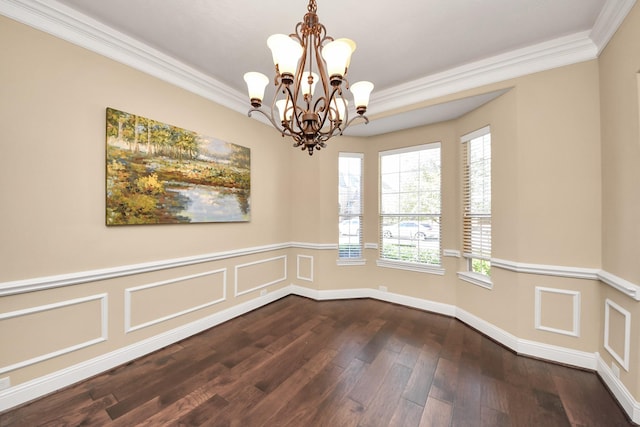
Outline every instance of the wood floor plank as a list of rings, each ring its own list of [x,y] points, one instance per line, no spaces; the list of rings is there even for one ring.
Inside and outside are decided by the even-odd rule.
[[[288,296],[182,341],[44,398],[0,414],[0,427],[81,426],[128,427],[146,425],[239,427],[270,426],[294,427],[379,426],[458,426],[484,427],[626,426],[631,424],[596,374],[519,356],[455,319],[370,299],[327,301],[318,302],[295,296]]]
[[[396,409],[388,425],[390,427],[419,427],[424,407],[404,398],[401,398],[397,405]]]
[[[364,410],[364,406],[348,397],[342,400],[327,423],[322,425],[327,427],[331,426],[350,427],[358,426]]]
[[[364,407],[368,406],[370,402],[374,397],[381,385],[384,378],[395,362],[398,355],[384,348],[373,361],[365,370],[362,374],[358,382],[349,394],[350,398],[355,401],[361,403]]]
[[[457,389],[458,377],[458,366],[455,362],[440,356],[436,369],[432,385],[429,392],[429,396],[450,403],[454,403],[455,395]]]
[[[434,397],[429,396],[425,405],[419,426],[420,427],[449,427],[451,424],[452,415],[453,411],[452,404],[448,402],[442,401]]]
[[[299,424],[301,419],[311,418],[313,413],[319,408],[329,392],[334,389],[341,376],[345,371],[342,367],[337,366],[332,363],[328,363],[315,375],[294,394],[291,397],[271,418],[275,424],[288,424],[290,423]]]
[[[0,426],[4,427],[8,426],[33,425],[43,425],[63,415],[57,409],[61,407],[74,408],[68,412],[74,411],[84,406],[91,405],[93,401],[88,393],[82,389],[70,388],[60,392],[52,394],[40,400],[38,405],[28,405],[22,408],[18,411],[13,411],[6,413],[0,415]]]
[[[396,361],[398,363],[410,368],[414,367],[418,359],[420,353],[420,349],[414,345],[410,344],[403,345],[403,347]]]
[[[482,405],[502,413],[509,413],[509,387],[505,382],[495,379],[496,378],[484,377],[482,383]]]
[[[554,376],[554,381],[558,389],[558,394],[570,423],[577,425],[604,425],[619,426],[627,425],[626,420],[619,410],[615,409],[619,407],[604,387],[598,377],[586,372],[578,371],[569,377],[559,376]]]
[[[154,397],[118,418],[105,425],[109,425],[111,427],[124,427],[137,426],[145,420],[157,414],[162,408],[159,397]],[[105,414],[111,419],[108,415],[105,410]],[[84,424],[88,426],[92,424]]]
[[[366,365],[361,360],[354,358],[351,364],[344,369],[334,386],[329,385],[324,391],[316,405],[310,405],[305,402],[302,407],[302,411],[298,411],[295,418],[292,418],[285,427],[313,426],[332,426],[330,423],[336,408],[340,407],[342,402],[358,381],[365,369]]]
[[[336,349],[338,353],[333,363],[344,368],[346,368],[359,353],[366,344],[382,325],[382,322],[355,322],[345,328],[344,332],[339,334],[337,340],[333,340],[329,344],[329,346]]]
[[[124,395],[117,396],[119,401],[106,409],[112,419],[116,419],[131,410],[144,403],[151,398],[158,396],[163,404],[169,404],[188,393],[188,391],[199,386],[213,377],[220,376],[226,368],[212,360],[210,365],[206,363],[207,359],[201,364],[192,365],[187,365],[169,372],[162,376],[157,376],[143,383],[138,383],[137,392],[133,391]],[[118,390],[114,390],[114,393],[121,392]],[[179,390],[173,392],[177,386]],[[190,379],[185,382],[185,378]]]
[[[466,353],[461,360],[458,372],[458,378],[454,404],[454,411],[452,419],[452,426],[468,426],[478,422],[481,417],[482,387],[483,378],[479,361],[472,353]]]
[[[435,348],[428,346],[423,346],[419,353],[418,359],[412,369],[412,373],[405,390],[403,393],[403,397],[421,406],[425,405],[429,392],[431,388],[439,358],[439,348]]]
[[[361,350],[357,356],[358,358],[366,363],[370,363],[375,359],[385,346],[386,342],[389,338],[393,329],[396,325],[386,321],[381,321],[375,322],[376,321],[370,323],[371,328],[376,330],[364,347]]]
[[[229,426],[240,423],[239,422],[247,412],[265,397],[265,393],[258,389],[252,384],[244,384],[238,380],[235,387],[227,389],[225,393],[221,394],[229,404],[220,410],[214,412],[210,410],[207,414],[202,413],[202,418],[207,415],[208,419],[202,421],[200,425],[205,426],[217,426],[215,427]]]
[[[512,425],[511,421],[508,414],[495,410],[495,409],[483,406],[481,409],[480,427],[511,427]]]
[[[79,407],[76,411],[64,413],[43,425],[58,426],[75,426],[83,424],[88,425],[95,425],[101,422],[109,422],[111,421],[104,410],[115,402],[115,398],[112,394],[101,398],[87,405]],[[43,414],[40,414],[38,422],[43,422]],[[23,419],[22,421],[27,425],[28,421]]]
[[[190,413],[217,396],[208,386],[201,386],[183,397],[167,406],[162,407],[157,413],[141,422],[136,425],[142,427],[151,427],[176,424],[178,420],[186,416]],[[222,399],[214,399],[217,407],[224,406],[229,403]]]
[[[177,420],[176,424],[182,426],[200,426],[206,423],[211,419],[211,415],[219,413],[230,404],[226,399],[216,394],[204,402],[196,406],[194,410],[189,411],[179,419]]]
[[[368,404],[358,425],[364,427],[374,427],[382,425],[386,427],[393,416],[400,400],[402,392],[406,387],[406,385],[411,375],[411,369],[395,362],[383,379],[381,384],[373,398]]]
[[[504,380],[506,375],[505,364],[502,354],[504,351],[504,347],[485,337],[482,337],[481,350],[481,363],[483,375],[494,378],[498,380]]]
[[[271,425],[275,424],[271,420],[286,404],[288,400],[282,399],[282,396],[295,396],[306,385],[332,360],[335,355],[335,350],[322,350],[299,369],[291,371],[289,376],[277,386],[273,393],[266,392],[266,396],[249,411],[243,418],[242,425],[252,426]]]
[[[119,389],[127,385],[144,378],[150,370],[160,369],[168,364],[176,353],[185,350],[181,343],[178,343],[159,350],[155,353],[156,357],[152,358],[141,358],[115,368],[112,370],[92,378],[92,380],[78,385],[87,389],[93,399],[99,398],[111,394],[115,388]],[[192,338],[197,339],[197,336]]]

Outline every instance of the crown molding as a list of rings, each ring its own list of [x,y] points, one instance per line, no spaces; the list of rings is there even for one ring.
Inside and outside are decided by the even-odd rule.
[[[523,76],[529,74],[597,58],[597,48],[589,37],[589,32],[585,31],[527,47],[467,64],[371,94],[371,104],[375,106],[376,114],[390,111],[438,97],[444,96],[466,90]]]
[[[222,105],[232,110],[246,114],[248,109],[246,100],[244,95],[215,79],[139,41],[53,0],[1,0],[0,5],[0,14],[126,65]]]
[[[637,0],[607,0],[591,30],[566,36],[474,62],[380,91],[372,93],[372,102],[375,106],[375,114],[380,114],[462,91],[519,77],[533,73],[597,58]],[[217,103],[234,111],[245,114],[247,110],[246,96],[215,79],[155,49],[53,0],[3,0],[0,4],[0,13],[8,17],[146,73]]]
[[[598,50],[598,55],[602,52],[636,2],[636,0],[608,0],[602,9],[593,27],[589,36],[596,46]]]

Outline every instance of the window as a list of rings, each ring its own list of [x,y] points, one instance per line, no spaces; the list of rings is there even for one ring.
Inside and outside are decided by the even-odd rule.
[[[381,245],[379,265],[394,266],[384,262],[407,263],[428,267],[440,267],[441,179],[441,148],[439,142],[380,153],[380,236]]]
[[[362,171],[363,155],[359,153],[340,153],[339,156],[339,230],[339,259],[362,258]]]
[[[463,179],[463,255],[467,259],[469,272],[489,277],[491,273],[491,138],[489,126],[462,137]]]

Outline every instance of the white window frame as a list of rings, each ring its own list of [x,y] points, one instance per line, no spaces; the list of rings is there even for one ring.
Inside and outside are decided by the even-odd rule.
[[[393,268],[412,271],[424,272],[433,274],[444,275],[445,270],[442,266],[441,242],[442,197],[442,145],[439,141],[425,144],[384,151],[379,152],[379,170],[378,174],[379,182],[379,257],[376,263],[379,267]],[[438,212],[425,213],[407,212],[383,213],[382,208],[383,187],[382,178],[383,180],[382,161],[384,156],[423,151],[424,150],[438,149],[440,156],[440,163],[438,193],[440,201]],[[424,262],[406,261],[384,258],[383,253],[385,247],[384,240],[384,223],[386,218],[392,218],[395,217],[420,217],[426,219],[434,218],[439,227],[437,231],[438,235],[437,245],[438,245],[437,251],[439,264],[432,264]],[[399,180],[402,171],[399,171]],[[418,241],[418,245],[422,242]]]
[[[341,170],[340,169],[340,159],[347,158],[360,160],[360,172],[359,187],[358,191],[359,195],[359,199],[355,205],[359,205],[357,212],[344,212],[342,208],[343,199],[341,201],[341,186],[339,181],[338,190],[339,205],[338,212],[338,256],[337,265],[363,265],[366,261],[363,257],[363,251],[364,247],[363,240],[363,202],[364,180],[364,153],[340,152],[339,154],[338,175],[340,181]],[[353,245],[353,235],[347,234],[346,236],[341,233],[341,223],[344,221],[350,221],[357,218],[359,224],[359,228],[356,235],[358,240],[359,250],[359,256],[342,256],[343,252],[340,248],[341,240],[348,240],[348,245]]]
[[[487,214],[470,214],[468,207],[468,188],[472,185],[467,181],[470,177],[468,174],[468,160],[465,155],[471,153],[467,150],[468,145],[462,149],[462,189],[462,196],[463,216],[462,220],[463,240],[463,249],[462,254],[465,259],[466,265],[466,271],[457,272],[459,278],[468,282],[491,290],[493,286],[490,275],[486,275],[478,272],[474,272],[472,265],[474,259],[482,260],[491,263],[491,237],[489,247],[489,254],[484,253],[482,254],[471,252],[469,246],[473,244],[471,240],[470,228],[465,226],[467,222],[473,219],[488,219],[490,230],[492,225],[492,211]],[[472,140],[485,137],[487,135],[491,136],[491,130],[489,125],[460,137],[460,141],[463,145],[471,143]],[[489,190],[489,197],[491,197],[491,190]],[[481,250],[486,249],[484,244]],[[491,163],[492,156],[488,159]],[[491,181],[489,186],[492,187]]]

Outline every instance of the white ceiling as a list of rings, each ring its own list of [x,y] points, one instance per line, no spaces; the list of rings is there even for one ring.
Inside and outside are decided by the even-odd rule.
[[[495,93],[449,104],[414,110],[410,107],[434,98],[529,73],[596,58],[636,0],[401,0],[392,1],[317,0],[319,17],[330,36],[352,38],[358,45],[349,70],[349,81],[369,80],[375,83],[368,114],[372,121],[368,126],[356,126],[352,134],[371,135],[457,117],[502,93]],[[307,0],[3,0],[0,4],[0,13],[130,65],[202,95],[237,111],[247,111],[249,107],[242,75],[247,71],[259,71],[273,76],[273,64],[265,38],[274,33],[291,33],[306,12]]]

